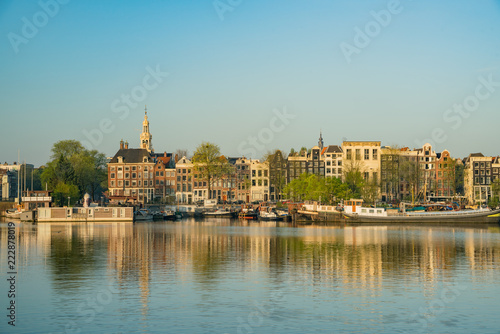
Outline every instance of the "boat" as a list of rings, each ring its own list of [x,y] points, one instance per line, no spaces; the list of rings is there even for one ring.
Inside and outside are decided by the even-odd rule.
[[[154,216],[146,209],[141,209],[139,210],[134,212],[134,221],[149,221],[153,220]]]
[[[15,208],[10,208],[12,209],[7,209],[5,212],[6,217],[12,219],[20,219],[20,216],[22,211]]]
[[[365,223],[475,223],[494,224],[500,222],[500,210],[492,210],[488,208],[482,208],[474,210],[459,210],[453,211],[449,210],[445,211],[409,212],[403,208],[402,212],[396,212],[389,214],[385,208],[380,208],[362,207],[362,200],[352,199],[344,204],[344,215],[348,222]]]
[[[256,210],[244,208],[238,215],[238,218],[248,220],[254,220],[258,219],[258,212],[254,211]]]
[[[171,210],[165,210],[161,212],[163,217],[163,220],[176,220],[177,218],[175,212]]]
[[[207,211],[203,212],[203,216],[206,217],[225,217],[229,218],[234,217],[234,212],[231,211],[227,209],[220,208],[214,211]]]
[[[277,214],[277,213],[273,208],[269,207],[262,207],[260,211],[259,212],[259,218],[260,220],[273,221],[278,221],[283,220],[283,217]]]

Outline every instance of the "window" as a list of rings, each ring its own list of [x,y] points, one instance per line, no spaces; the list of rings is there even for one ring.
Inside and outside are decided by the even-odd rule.
[[[132,173],[132,178],[136,178],[137,174],[136,173]]]
[[[115,173],[111,173],[110,176],[110,178],[115,178]]]
[[[352,153],[351,149],[347,149],[346,152],[346,158],[347,160],[351,160],[352,158]]]
[[[125,178],[129,178],[130,176],[130,174],[129,173],[125,173]]]
[[[262,177],[262,170],[258,170],[258,177]]]
[[[364,172],[364,179],[367,180],[369,179],[369,172]]]
[[[256,177],[256,170],[252,170],[252,177]]]
[[[361,149],[356,149],[355,154],[355,159],[357,160],[361,160]]]
[[[268,170],[264,170],[264,177],[268,177]]]
[[[266,179],[264,179],[264,186],[268,186],[268,180]]]
[[[364,160],[369,160],[369,149],[364,149]]]

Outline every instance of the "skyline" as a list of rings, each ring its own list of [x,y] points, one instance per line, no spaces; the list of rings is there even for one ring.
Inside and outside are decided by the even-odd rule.
[[[476,152],[495,156],[500,154],[497,131],[500,120],[500,49],[495,42],[500,34],[500,1],[471,2],[389,1],[354,3],[343,1],[319,1],[313,5],[303,1],[218,1],[148,2],[147,6],[129,2],[88,3],[49,0],[28,2],[3,1],[0,5],[0,22],[2,63],[1,138],[0,162],[13,163],[21,151],[21,160],[40,166],[48,161],[52,144],[59,140],[76,139],[109,156],[116,154],[121,139],[128,141],[131,148],[138,147],[145,105],[147,105],[154,148],[158,152],[186,149],[191,153],[203,140],[217,143],[226,156],[239,156],[253,147],[256,155],[247,158],[260,158],[269,150],[279,148],[286,151],[315,146],[321,130],[326,145],[340,145],[343,140],[378,140],[384,145],[399,145],[414,148],[430,142],[437,153],[447,149],[453,156],[462,158]],[[250,137],[263,139],[258,147],[250,144]]]

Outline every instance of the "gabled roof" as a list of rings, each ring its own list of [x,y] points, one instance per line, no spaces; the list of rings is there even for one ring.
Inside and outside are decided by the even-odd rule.
[[[485,156],[481,153],[472,153],[468,156],[471,157],[483,157]]]
[[[330,145],[324,149],[326,149],[327,150],[323,152],[325,153],[342,153],[342,149],[337,145]]]
[[[123,157],[123,162],[126,163],[142,163],[144,157],[147,157],[148,159],[152,158],[151,154],[149,153],[147,149],[120,149],[111,160],[110,163],[117,163],[118,161],[118,157]]]

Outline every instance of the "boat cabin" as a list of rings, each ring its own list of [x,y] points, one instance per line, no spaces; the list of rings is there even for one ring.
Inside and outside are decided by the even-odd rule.
[[[359,199],[350,199],[352,200],[345,201],[344,204],[344,211],[347,213],[360,213],[360,210],[362,206],[363,200]]]
[[[356,199],[352,199],[350,200],[345,202],[344,205],[344,212],[348,214],[353,214],[353,213],[361,215],[378,216],[387,216],[387,211],[383,208],[378,208],[364,207],[362,206],[363,202],[363,200]]]

